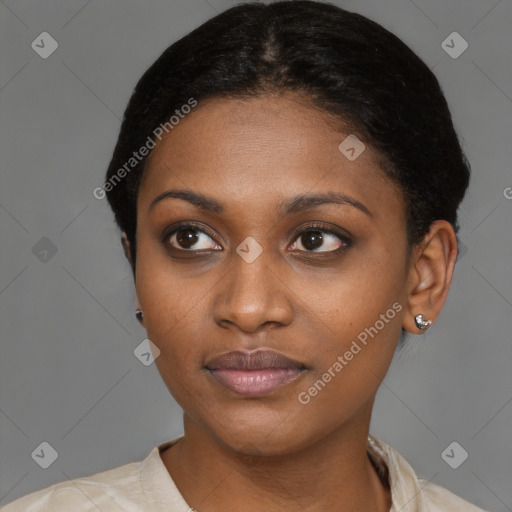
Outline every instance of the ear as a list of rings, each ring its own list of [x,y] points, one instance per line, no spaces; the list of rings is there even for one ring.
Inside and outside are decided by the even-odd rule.
[[[135,280],[135,267],[132,260],[131,255],[131,248],[130,243],[127,236],[125,232],[122,233],[121,241],[123,248],[124,253],[130,264],[134,278]],[[138,299],[137,300],[136,310],[142,309],[140,307],[140,305]]]
[[[135,278],[135,267],[131,257],[131,250],[130,243],[127,236],[125,232],[122,233],[121,241],[123,248],[124,254],[127,259],[129,262],[132,269],[132,272]]]
[[[457,239],[453,228],[449,222],[442,220],[438,220],[432,223],[429,233],[425,236],[424,240],[415,251],[410,270],[408,287],[409,291],[403,325],[404,329],[414,334],[420,334],[424,333],[415,325],[414,318],[417,314],[422,314],[425,320],[431,320],[433,324],[441,311],[447,297],[451,283],[458,252]]]

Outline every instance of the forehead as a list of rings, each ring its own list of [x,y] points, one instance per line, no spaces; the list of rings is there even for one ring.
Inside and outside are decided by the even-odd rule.
[[[395,209],[401,201],[401,195],[396,186],[388,180],[378,164],[380,155],[367,143],[362,153],[353,161],[338,148],[345,140],[352,141],[353,134],[349,125],[335,124],[332,116],[316,108],[302,97],[289,93],[245,99],[210,99],[202,102],[158,143],[148,159],[139,197],[140,203],[145,203],[164,191],[177,186],[208,193],[227,203],[235,201],[254,205],[300,193],[337,191],[362,198],[371,203],[381,202],[383,198],[395,203]]]

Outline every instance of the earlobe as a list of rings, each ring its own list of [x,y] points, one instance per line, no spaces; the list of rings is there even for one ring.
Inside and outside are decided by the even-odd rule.
[[[451,224],[443,220],[433,222],[431,227],[422,244],[418,248],[410,269],[409,292],[407,303],[407,313],[404,318],[403,328],[414,334],[421,334],[432,325],[440,313],[445,302],[451,283],[457,255],[457,239]]]

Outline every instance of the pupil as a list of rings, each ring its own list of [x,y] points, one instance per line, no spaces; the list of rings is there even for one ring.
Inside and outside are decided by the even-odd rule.
[[[308,231],[307,233],[303,234],[301,242],[306,249],[313,250],[321,246],[323,241],[323,237],[320,231]]]
[[[198,237],[196,233],[196,230],[192,229],[182,229],[177,232],[177,240],[179,244],[187,248],[194,245],[198,241]],[[181,234],[185,232],[185,235]]]

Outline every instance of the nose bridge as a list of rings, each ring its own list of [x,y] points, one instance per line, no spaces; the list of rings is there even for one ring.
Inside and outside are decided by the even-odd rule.
[[[273,256],[269,250],[265,250],[253,239],[245,239],[232,254],[231,270],[222,281],[218,291],[214,314],[217,323],[227,322],[233,324],[246,331],[256,331],[262,325],[270,322],[285,324],[290,321],[291,309],[285,293],[281,290],[280,282],[276,277],[276,270],[272,268]]]

